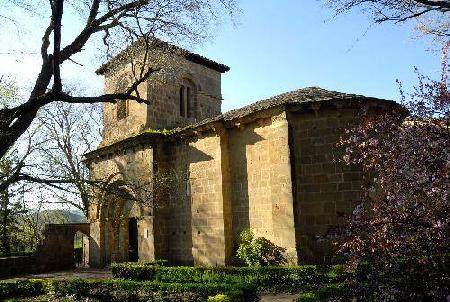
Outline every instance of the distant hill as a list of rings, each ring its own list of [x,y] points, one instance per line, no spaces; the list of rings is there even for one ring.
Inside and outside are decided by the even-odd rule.
[[[53,209],[51,210],[43,210],[38,213],[36,212],[30,212],[24,215],[19,220],[19,224],[26,224],[30,225],[30,223],[36,226],[42,230],[45,224],[56,224],[79,223],[84,223],[88,221],[81,211],[77,211],[61,210]]]
[[[45,221],[45,223],[56,223],[54,224],[63,223],[80,223],[87,222],[87,220],[83,213],[80,211],[58,210],[43,210],[39,215],[42,221]]]

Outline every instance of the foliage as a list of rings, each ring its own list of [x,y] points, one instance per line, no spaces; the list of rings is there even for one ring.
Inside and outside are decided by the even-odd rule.
[[[141,264],[151,266],[167,266],[168,264],[168,260],[160,259],[156,260],[146,261],[144,261],[139,262],[140,265]]]
[[[137,134],[135,136],[141,135],[144,134],[159,134],[165,136],[169,136],[175,133],[176,131],[176,129],[167,129],[163,128],[165,129],[145,129],[141,131]]]
[[[9,256],[13,252],[22,252],[24,248],[23,240],[18,233],[19,223],[20,217],[27,212],[21,203],[13,200],[9,188],[6,189],[0,192],[0,255],[5,256]],[[8,160],[0,160],[0,174],[7,176],[11,174],[11,162]]]
[[[264,237],[257,237],[256,239],[251,229],[246,229],[241,232],[239,237],[241,242],[237,251],[237,256],[242,260],[249,266],[253,266],[257,265],[264,266],[269,266],[280,265],[286,263],[286,259],[284,255],[285,249],[281,247],[277,246]]]
[[[252,286],[245,284],[233,284],[233,285],[217,283],[200,284],[180,283],[140,282],[127,280],[89,279],[59,280],[41,280],[30,280],[7,282],[0,282],[0,298],[22,297],[29,296],[36,296],[44,294],[52,294],[58,297],[74,297],[75,299],[88,298],[100,301],[116,302],[129,301],[207,301],[209,297],[222,293],[230,297],[231,301],[253,301],[256,296],[255,290]]]
[[[426,34],[430,34],[436,37],[446,39],[450,36],[450,1],[435,1],[413,0],[375,0],[371,1],[361,0],[325,0],[329,5],[334,8],[338,14],[348,11],[355,8],[360,8],[365,12],[371,15],[376,23],[391,22],[399,23],[409,21],[414,21],[417,25],[417,29]]]
[[[171,267],[151,266],[135,263],[116,263],[111,266],[112,273],[115,278],[119,278],[135,280],[147,280],[171,283],[186,282],[203,284],[221,282],[229,284],[249,283],[257,287],[258,291],[278,293],[285,292],[298,292],[330,282],[334,282],[342,279],[345,275],[342,270],[342,266],[316,266],[310,265],[290,267],[263,267],[259,266],[247,267]]]
[[[0,299],[3,299],[15,297],[24,297],[37,296],[46,293],[48,289],[48,285],[47,281],[40,279],[28,279],[30,280],[6,281],[0,281]]]
[[[356,295],[375,297],[376,301],[391,301],[393,295],[396,299],[438,301],[449,294],[448,288],[450,271],[442,255],[450,253],[450,111],[449,70],[447,53],[450,46],[449,42],[443,50],[442,78],[437,82],[419,74],[419,83],[411,94],[405,94],[401,87],[403,108],[395,108],[378,117],[369,112],[363,116],[358,126],[348,131],[347,136],[343,138],[341,144],[345,149],[344,161],[349,164],[360,165],[369,177],[363,187],[361,204],[355,209],[348,226],[341,235],[341,239],[337,244],[348,258],[350,265],[355,266],[364,261],[371,264],[370,281],[364,282],[365,274],[357,274],[354,282]]]
[[[0,76],[0,108],[6,108],[10,107],[16,103],[19,96],[18,89],[17,85],[12,80],[7,78],[4,76]]]
[[[297,302],[309,302],[332,301],[352,301],[350,294],[349,296],[349,291],[345,284],[338,283],[334,284],[328,284],[314,291],[310,291],[302,293],[296,301]]]
[[[219,294],[217,295],[208,297],[208,298],[207,302],[232,302],[232,301],[229,296],[223,294]]]

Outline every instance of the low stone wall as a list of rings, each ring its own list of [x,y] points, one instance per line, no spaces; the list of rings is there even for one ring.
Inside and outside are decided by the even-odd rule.
[[[18,275],[42,272],[65,270],[74,268],[74,247],[73,245],[75,232],[79,231],[89,237],[89,223],[83,223],[81,224],[51,224],[47,225],[44,233],[45,237],[39,246],[35,255],[29,256],[17,256],[0,258],[0,277],[16,276]]]
[[[79,224],[50,224],[46,225],[45,236],[43,241],[37,250],[35,263],[37,272],[48,271],[65,270],[74,268],[74,237],[76,232],[79,231],[85,235],[89,236],[90,231],[88,223],[83,223]]]
[[[0,257],[0,277],[5,277],[14,275],[18,275],[35,272],[35,268],[36,258],[35,256],[14,256],[10,257]]]

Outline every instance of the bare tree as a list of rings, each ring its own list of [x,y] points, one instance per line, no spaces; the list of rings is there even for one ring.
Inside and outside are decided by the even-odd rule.
[[[327,4],[334,8],[337,14],[340,14],[356,8],[360,8],[365,12],[371,14],[375,23],[392,22],[399,23],[411,20],[418,22],[417,26],[419,30],[427,34],[431,34],[437,37],[447,38],[450,37],[450,0],[374,0],[370,1],[364,0],[326,0]]]
[[[55,179],[63,181],[57,188],[51,186],[46,188],[53,198],[49,198],[48,202],[75,207],[87,215],[91,182],[89,179],[89,171],[82,161],[83,154],[96,147],[101,138],[101,110],[100,106],[92,106],[81,104],[68,104],[61,102],[56,102],[42,111],[38,118],[43,123],[39,134],[47,138],[46,144],[42,145],[39,149],[35,169],[41,179]],[[64,180],[71,181],[66,184]]]
[[[41,108],[50,103],[57,101],[69,103],[86,103],[109,102],[114,103],[118,100],[133,100],[146,103],[148,101],[140,96],[136,88],[157,70],[148,67],[146,63],[147,56],[139,57],[141,61],[134,64],[140,68],[134,69],[133,82],[123,91],[117,93],[94,96],[78,96],[64,92],[63,88],[64,84],[61,75],[61,66],[68,61],[75,61],[74,56],[83,50],[87,44],[94,36],[103,33],[103,40],[106,46],[106,51],[111,51],[112,46],[127,44],[140,39],[144,41],[146,51],[150,50],[152,38],[156,36],[167,37],[180,37],[194,41],[206,36],[207,25],[214,21],[223,10],[232,13],[235,8],[234,0],[87,0],[77,1],[51,0],[38,2],[50,20],[42,36],[42,42],[39,48],[42,63],[40,71],[35,81],[29,97],[17,106],[0,108],[0,158],[4,156],[19,138],[30,126]],[[84,19],[84,26],[73,40],[66,45],[62,45],[62,27],[64,11],[67,5],[72,5]],[[22,8],[26,11],[34,1],[20,0],[10,0],[0,4],[3,17],[14,19],[6,14],[8,6],[15,5]],[[52,53],[48,53],[52,44]]]

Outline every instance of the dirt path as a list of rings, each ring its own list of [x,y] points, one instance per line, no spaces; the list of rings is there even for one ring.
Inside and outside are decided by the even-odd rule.
[[[263,295],[261,298],[260,302],[291,302],[295,301],[298,297],[298,295],[291,295],[285,294],[282,294],[278,295]]]
[[[107,269],[99,269],[81,268],[66,271],[52,272],[36,274],[30,274],[4,279],[5,280],[17,280],[34,278],[35,279],[43,278],[60,280],[67,279],[86,278],[90,278],[103,279],[112,277],[111,271]]]

